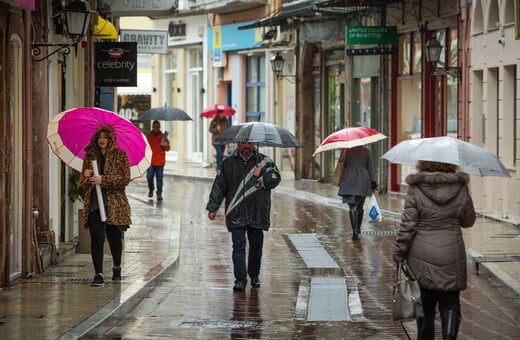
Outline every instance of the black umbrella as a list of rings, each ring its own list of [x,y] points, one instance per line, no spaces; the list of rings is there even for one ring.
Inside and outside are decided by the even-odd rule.
[[[169,107],[165,104],[164,106],[152,108],[144,112],[138,119],[138,121],[150,121],[154,120],[173,121],[186,121],[193,120],[186,112],[178,108],[173,107]]]
[[[303,146],[289,130],[276,125],[260,122],[250,122],[232,126],[231,126],[216,138],[216,142],[227,144],[241,142],[250,142],[262,146],[269,146],[286,148],[293,147],[301,147]]]

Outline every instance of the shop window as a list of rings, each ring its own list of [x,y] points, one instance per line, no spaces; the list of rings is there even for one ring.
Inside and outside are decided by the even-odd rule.
[[[420,74],[422,70],[422,40],[420,31],[415,31],[415,32],[403,34],[399,36],[399,75],[405,75]]]
[[[246,86],[246,121],[266,121],[265,112],[266,114],[266,86],[265,82],[266,76],[266,63],[265,56],[251,56],[247,57]]]

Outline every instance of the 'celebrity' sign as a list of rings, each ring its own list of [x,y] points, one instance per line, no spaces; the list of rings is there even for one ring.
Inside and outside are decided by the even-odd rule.
[[[125,42],[137,42],[138,49],[138,53],[148,53],[167,54],[168,44],[168,31],[148,30],[120,30],[120,41]]]
[[[132,87],[137,86],[137,42],[95,42],[95,59],[94,63],[95,81],[95,86],[120,87]]]

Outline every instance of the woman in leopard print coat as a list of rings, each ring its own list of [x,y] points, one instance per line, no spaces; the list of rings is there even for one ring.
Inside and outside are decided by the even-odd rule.
[[[125,152],[117,146],[115,132],[111,126],[102,126],[95,133],[85,149],[85,155],[78,185],[86,188],[82,220],[82,226],[89,229],[91,238],[91,254],[95,271],[95,277],[90,285],[99,286],[104,285],[103,268],[103,260],[105,233],[109,244],[113,260],[113,281],[121,281],[121,264],[123,232],[131,225],[131,212],[125,190],[130,181],[130,170],[128,158]],[[101,188],[106,215],[106,222],[101,221],[97,196],[94,184],[99,184]],[[93,176],[92,163],[93,159],[97,161],[100,176]]]

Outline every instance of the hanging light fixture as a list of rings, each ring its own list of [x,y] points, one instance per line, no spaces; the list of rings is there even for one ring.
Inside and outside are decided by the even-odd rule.
[[[87,34],[90,25],[91,11],[89,2],[78,0],[71,0],[63,8],[58,8],[59,12],[53,15],[57,16],[65,14],[65,24],[57,20],[57,25],[65,25],[66,31],[60,30],[64,27],[59,27],[59,31],[63,33],[63,35],[72,39],[72,43],[60,43],[56,44],[43,42],[37,43],[30,44],[33,61],[43,61],[56,53],[61,51],[65,55],[70,54],[70,47],[77,49],[77,45],[82,38]],[[43,47],[56,47],[53,51],[46,55],[41,57]]]
[[[77,39],[81,39],[86,34],[89,27],[91,14],[89,2],[76,0],[68,3],[63,9],[65,13],[66,17],[67,32],[70,37]]]
[[[271,63],[272,71],[276,74],[280,74],[283,70],[284,65],[285,61],[282,56],[278,53],[271,58]]]
[[[432,70],[431,74],[435,76],[440,75],[449,75],[453,77],[461,77],[461,67],[449,67],[441,68],[437,67],[438,61],[439,63],[443,45],[434,37],[433,37],[425,43],[425,48],[426,52],[425,55],[427,62],[431,63]]]

